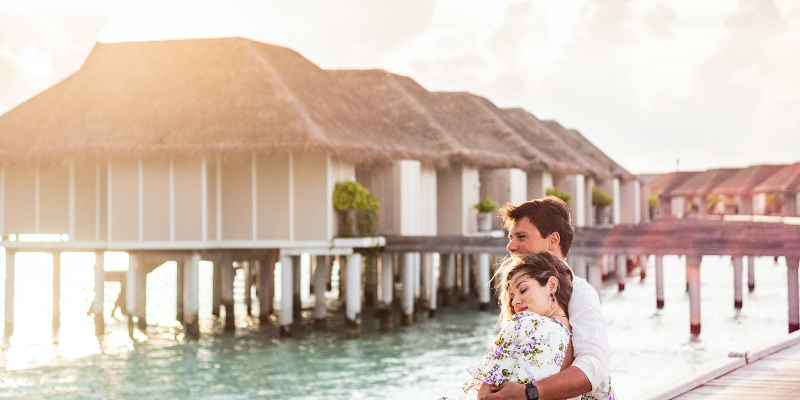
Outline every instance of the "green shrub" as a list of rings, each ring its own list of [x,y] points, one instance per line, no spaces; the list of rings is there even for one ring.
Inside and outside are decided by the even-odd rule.
[[[499,205],[493,202],[490,198],[486,197],[478,203],[473,206],[478,212],[482,213],[493,212],[499,208]]]
[[[649,213],[651,221],[654,217],[654,213],[655,209],[659,207],[660,203],[659,197],[657,195],[653,194],[648,197],[649,203]]]
[[[765,196],[765,215],[780,215],[782,207],[782,200],[780,194],[776,193],[772,193]]]
[[[336,182],[332,197],[332,202],[334,207],[337,211],[339,223],[339,236],[344,237],[352,237],[356,236],[367,237],[375,236],[378,224],[378,215],[377,210],[379,206],[379,202],[376,196],[358,183],[353,181]]]
[[[567,193],[561,191],[555,188],[549,188],[547,189],[546,190],[546,195],[551,196],[557,197],[558,198],[565,202],[568,207],[570,206],[571,195]]]
[[[604,207],[609,206],[613,204],[613,197],[611,196],[601,188],[595,186],[592,190],[592,205],[598,207]]]

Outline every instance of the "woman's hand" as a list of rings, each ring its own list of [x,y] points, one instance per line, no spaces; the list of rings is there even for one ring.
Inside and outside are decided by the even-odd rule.
[[[517,382],[508,381],[496,386],[486,384],[482,384],[478,394],[478,400],[526,400],[527,397],[524,385]],[[487,390],[484,393],[484,386]]]

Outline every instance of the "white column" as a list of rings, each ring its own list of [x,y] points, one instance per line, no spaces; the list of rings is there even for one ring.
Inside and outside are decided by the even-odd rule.
[[[664,305],[664,289],[663,266],[663,255],[655,255],[656,283],[656,289],[657,309],[663,309]]]
[[[52,282],[53,286],[52,299],[53,303],[52,314],[52,326],[54,330],[58,329],[61,324],[60,312],[61,310],[60,304],[61,296],[61,251],[55,251],[51,253],[52,257],[52,270],[53,278]]]
[[[422,253],[420,256],[421,259],[420,264],[420,288],[419,307],[424,311],[430,311],[430,293],[429,291],[431,284],[430,280],[432,276],[432,253]]]
[[[574,208],[575,212],[574,219],[574,223],[576,227],[582,227],[586,225],[586,203],[585,182],[585,177],[581,174],[577,174],[575,177],[575,198],[571,199],[575,202]]]
[[[184,299],[183,303],[184,309],[184,329],[188,338],[199,338],[199,272],[200,254],[196,252],[184,258]]]
[[[403,253],[403,283],[402,316],[401,325],[406,326],[413,324],[414,304],[414,269],[415,258],[414,253]]]
[[[700,272],[701,256],[686,256],[686,261],[687,277],[689,289],[690,309],[690,332],[695,335],[700,333],[701,329],[701,321]]]
[[[135,253],[129,253],[129,266],[126,275],[126,307],[128,314],[128,320],[129,334],[133,334],[134,318],[138,327],[142,331],[146,329],[146,274],[144,270],[143,258],[141,254]]]
[[[414,293],[415,311],[414,316],[416,322],[416,311],[419,311],[420,306],[421,288],[421,253],[416,252],[418,253],[414,253],[414,271],[413,275]]]
[[[618,282],[618,291],[624,291],[626,282],[627,274],[627,256],[623,255],[616,255],[616,270]]]
[[[380,327],[381,331],[386,331],[391,330],[392,326],[393,296],[394,284],[393,261],[393,253],[382,252],[380,260],[380,299],[379,303],[380,313]]]
[[[362,273],[361,266],[362,256],[358,253],[353,253],[347,260],[348,267],[347,272],[348,290],[347,294],[346,313],[347,337],[352,338],[359,337],[361,330],[361,277]]]
[[[234,302],[233,291],[234,272],[231,255],[223,256],[223,261],[221,264],[221,295],[222,304],[225,309],[225,331],[231,331],[235,330]]]
[[[743,291],[742,272],[743,274],[742,256],[732,256],[732,260],[734,269],[734,307],[737,309],[741,309],[743,304],[743,297],[742,293]]]
[[[614,224],[619,224],[621,221],[621,210],[620,203],[621,205],[620,196],[620,183],[618,178],[613,178],[612,183],[612,196],[614,200],[612,206],[612,215]]]
[[[750,255],[750,256],[746,257],[748,258],[748,288],[749,292],[753,292],[755,287],[755,266],[754,264],[755,260],[755,256]]]
[[[291,336],[291,326],[293,322],[293,279],[292,256],[281,256],[281,308],[279,318],[280,332],[281,336]]]
[[[326,290],[326,278],[329,273],[328,270],[328,262],[329,256],[319,255],[312,257],[316,257],[316,266],[313,279],[314,285],[315,306],[314,311],[314,323],[315,329],[324,329],[326,325],[326,299],[325,294]]]
[[[429,296],[429,318],[433,318],[435,315],[437,307],[437,285],[440,267],[440,254],[436,253],[434,254],[430,254],[430,260],[429,277],[428,282],[429,286],[428,290]]]
[[[94,315],[95,331],[97,335],[102,335],[104,332],[104,284],[105,280],[104,261],[104,251],[95,251],[94,278],[95,278],[94,299],[91,310]]]
[[[14,327],[14,309],[15,287],[15,252],[6,248],[5,290],[4,317],[5,321],[4,332],[4,336],[10,337],[13,333]]]
[[[489,309],[490,291],[489,285],[490,275],[490,264],[489,260],[490,258],[488,253],[480,253],[478,263],[478,279],[479,303],[479,309],[484,311]]]
[[[788,311],[789,333],[790,333],[800,330],[800,297],[798,287],[799,283],[798,278],[798,265],[800,262],[800,258],[796,257],[786,257],[787,266],[788,288]]]

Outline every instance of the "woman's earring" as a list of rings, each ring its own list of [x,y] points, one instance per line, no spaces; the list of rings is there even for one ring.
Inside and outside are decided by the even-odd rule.
[[[555,293],[551,293],[550,295],[551,299],[551,310],[554,310],[555,308],[555,304],[556,300],[554,294]]]

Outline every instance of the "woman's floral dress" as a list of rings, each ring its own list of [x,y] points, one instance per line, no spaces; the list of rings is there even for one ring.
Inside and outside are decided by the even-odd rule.
[[[462,387],[465,392],[473,389],[478,390],[482,382],[496,385],[512,380],[521,383],[533,382],[558,373],[565,358],[571,334],[561,323],[554,319],[543,317],[532,312],[523,311],[516,314],[505,324],[493,346],[487,351],[478,364],[467,368],[471,376]],[[614,391],[609,387],[609,393],[593,392],[582,396],[583,399],[615,399]]]

